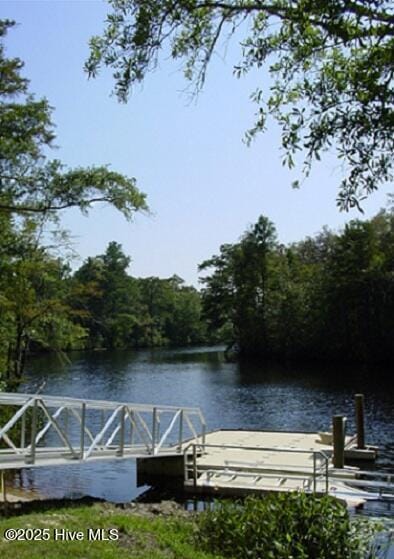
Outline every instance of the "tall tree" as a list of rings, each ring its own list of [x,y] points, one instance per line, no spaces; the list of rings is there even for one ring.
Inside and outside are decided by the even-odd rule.
[[[262,215],[258,220],[241,238],[240,242],[234,245],[225,245],[221,247],[221,254],[202,263],[199,268],[202,271],[213,269],[213,274],[202,279],[204,285],[203,298],[205,313],[212,326],[218,327],[224,326],[228,320],[232,325],[234,338],[232,342],[237,342],[242,352],[249,353],[260,352],[269,347],[269,325],[267,321],[272,293],[271,281],[272,277],[272,257],[276,244],[276,232],[272,223]]]
[[[238,77],[265,66],[272,77],[272,82],[263,86],[259,82],[252,96],[258,108],[255,122],[246,135],[249,141],[266,128],[267,115],[271,115],[281,126],[285,162],[293,168],[296,154],[302,149],[304,153],[303,173],[307,176],[313,162],[328,150],[334,149],[344,165],[344,174],[337,201],[341,209],[358,206],[363,198],[393,177],[394,119],[393,111],[394,99],[394,5],[388,0],[216,0],[108,0],[111,8],[103,34],[92,38],[90,56],[85,66],[90,76],[96,76],[102,66],[111,67],[116,84],[115,91],[120,101],[125,101],[133,85],[143,80],[148,72],[156,67],[161,51],[183,61],[185,76],[194,84],[196,91],[202,88],[212,56],[221,43],[235,37],[241,43],[242,59],[233,68]]]

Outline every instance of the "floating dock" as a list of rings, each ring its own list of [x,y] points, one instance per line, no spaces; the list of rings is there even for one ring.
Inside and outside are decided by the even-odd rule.
[[[375,476],[376,472],[366,472],[354,467],[334,468],[332,464],[333,448],[325,433],[231,430],[218,430],[206,434],[203,440],[187,442],[183,447],[183,460],[164,457],[138,459],[137,464],[138,479],[140,484],[146,483],[161,485],[170,479],[182,479],[184,492],[195,495],[242,496],[252,493],[300,491],[311,493],[329,494],[345,501],[350,506],[358,506],[372,499],[391,499],[393,487],[388,475],[377,473],[377,479],[371,479],[371,473]],[[346,437],[345,454],[359,460],[373,460],[376,456],[376,448],[357,449],[354,438]]]

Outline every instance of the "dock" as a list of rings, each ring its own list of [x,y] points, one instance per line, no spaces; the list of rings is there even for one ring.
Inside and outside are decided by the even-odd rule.
[[[368,500],[392,500],[394,487],[389,474],[367,471],[354,467],[335,468],[332,463],[333,446],[329,444],[325,433],[316,433],[251,430],[218,430],[206,433],[204,440],[185,442],[183,446],[183,459],[166,458],[162,457],[158,460],[144,458],[137,460],[137,468],[139,484],[161,485],[170,480],[182,482],[185,493],[197,496],[224,496],[241,497],[253,493],[300,491],[322,495],[329,494],[343,500],[349,506],[360,506]],[[359,453],[354,437],[346,437],[346,445],[345,454],[359,460],[373,460],[376,456],[376,449],[367,447]]]
[[[80,399],[38,394],[0,393],[0,405],[8,411],[2,415],[7,418],[0,427],[0,471],[15,469],[74,464],[100,460],[137,460],[137,485],[149,484],[161,487],[174,480],[187,494],[241,496],[252,493],[300,491],[322,495],[329,494],[356,506],[370,500],[393,500],[392,475],[387,472],[368,471],[349,465],[350,460],[374,461],[378,449],[365,444],[362,407],[358,407],[359,428],[356,436],[346,436],[346,419],[341,416],[334,416],[332,432],[291,432],[232,429],[207,432],[205,420],[200,408],[193,408]]]
[[[201,494],[241,496],[251,493],[300,491],[321,494],[329,494],[345,501],[350,506],[358,506],[368,500],[390,498],[393,488],[390,477],[385,475],[372,482],[373,472],[366,472],[354,467],[334,468],[332,463],[333,447],[324,440],[324,435],[317,433],[264,431],[220,430],[206,434],[205,445],[191,444],[191,459],[188,448],[185,452],[189,457],[185,459],[185,491],[192,493]],[[376,455],[376,449],[364,449],[359,453],[353,437],[347,437],[345,455],[361,460],[373,460]],[[369,479],[360,482],[360,472]]]

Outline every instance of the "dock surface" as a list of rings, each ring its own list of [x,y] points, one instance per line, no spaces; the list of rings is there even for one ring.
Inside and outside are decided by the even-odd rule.
[[[377,495],[377,485],[372,493],[368,493],[357,485],[358,468],[334,469],[332,465],[332,445],[328,444],[327,437],[318,433],[233,430],[219,430],[205,434],[205,444],[199,447],[192,443],[192,452],[185,465],[185,490],[202,494],[218,494],[240,496],[250,493],[267,492],[305,491],[323,494],[328,493],[344,500],[350,505],[356,506]],[[352,440],[349,436],[346,441],[353,453],[357,451],[352,445]],[[382,486],[385,490],[386,486],[382,481]]]

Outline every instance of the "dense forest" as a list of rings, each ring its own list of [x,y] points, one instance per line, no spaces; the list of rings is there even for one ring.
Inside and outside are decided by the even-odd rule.
[[[204,313],[212,329],[225,328],[229,340],[242,355],[288,359],[316,359],[361,362],[393,362],[394,355],[394,211],[385,209],[369,221],[353,220],[339,234],[325,229],[314,237],[286,246],[278,242],[275,227],[266,217],[260,217],[257,223],[245,232],[238,243],[221,245],[220,254],[200,264],[200,270],[206,274],[203,280],[204,288],[202,293]]]

